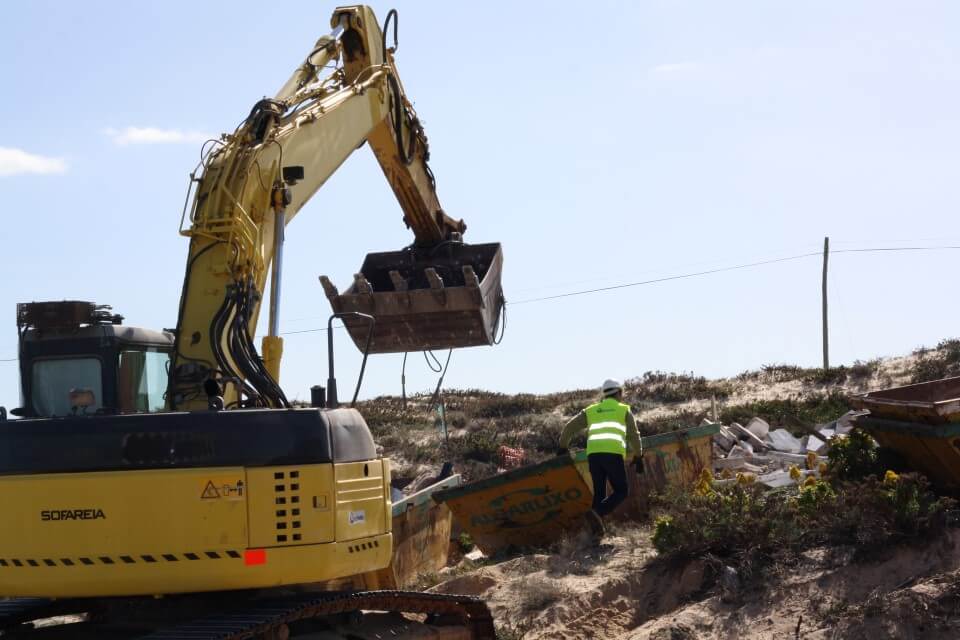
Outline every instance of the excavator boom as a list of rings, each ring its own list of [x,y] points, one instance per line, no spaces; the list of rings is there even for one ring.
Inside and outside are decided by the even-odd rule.
[[[404,222],[413,231],[414,242],[402,251],[370,254],[343,294],[326,277],[321,280],[334,312],[357,311],[375,317],[371,337],[367,342],[368,325],[357,318],[344,321],[358,346],[372,353],[412,351],[493,344],[503,300],[500,282],[502,254],[499,244],[467,245],[461,240],[467,225],[441,210],[430,166],[428,140],[399,79],[393,55],[371,9],[362,5],[337,8],[331,20],[332,32],[318,40],[311,52],[272,99],[259,100],[238,129],[206,147],[200,174],[191,176],[195,191],[192,206],[182,222],[180,231],[191,239],[178,320],[167,402],[175,409],[206,408],[209,396],[222,396],[227,406],[284,406],[288,403],[278,383],[282,341],[278,334],[284,230],[303,206],[355,149],[368,142],[401,206]],[[270,321],[260,357],[252,341],[269,271],[271,275]]]

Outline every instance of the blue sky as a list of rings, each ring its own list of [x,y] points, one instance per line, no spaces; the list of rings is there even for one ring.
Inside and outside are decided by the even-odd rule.
[[[828,234],[835,248],[959,244],[957,154],[960,141],[960,5],[947,2],[734,2],[457,3],[409,2],[374,6],[381,20],[392,5],[400,9],[399,71],[426,127],[443,208],[469,224],[468,241],[504,243],[506,298],[519,300],[816,251]],[[189,172],[198,161],[201,137],[233,129],[258,98],[275,92],[327,27],[334,4],[286,2],[269,9],[251,2],[32,2],[6,5],[0,31],[0,189],[5,205],[0,291],[0,359],[16,357],[15,302],[76,297],[114,305],[134,326],[173,326],[188,243],[176,234]],[[510,391],[543,391],[594,386],[607,376],[631,377],[656,368],[725,376],[776,361],[812,365],[820,361],[820,260],[808,259],[604,293],[514,306],[502,345],[454,352],[446,385]],[[955,335],[960,302],[951,292],[958,251],[838,254],[830,262],[832,360],[837,363],[899,353]],[[316,276],[323,273],[344,287],[368,251],[397,249],[411,240],[370,150],[360,148],[289,226],[281,323],[285,332],[321,327],[329,310]],[[309,386],[326,380],[324,333],[288,335],[282,381],[290,396],[307,398]],[[399,392],[401,356],[372,357],[363,395]],[[0,362],[0,405],[17,406],[16,363]],[[342,388],[350,387],[360,359],[347,341],[338,342]],[[436,378],[418,356],[409,360],[408,388],[430,389]]]

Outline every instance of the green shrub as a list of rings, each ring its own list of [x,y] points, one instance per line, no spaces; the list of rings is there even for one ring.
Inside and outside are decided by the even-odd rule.
[[[744,424],[753,417],[761,417],[772,425],[784,424],[790,416],[811,424],[823,424],[837,419],[849,410],[849,404],[844,394],[837,391],[802,399],[789,398],[784,400],[763,400],[724,407],[720,413],[721,421],[726,424],[737,422]]]
[[[788,514],[789,505],[780,495],[769,493],[764,486],[738,483],[707,492],[691,493],[682,489],[675,489],[655,499],[655,509],[661,513],[655,520],[653,544],[659,553],[692,556],[710,553],[720,557],[741,556],[759,549],[769,549],[771,545],[790,541],[789,526],[793,519]]]
[[[836,499],[836,494],[831,485],[823,480],[817,479],[812,482],[806,482],[800,486],[799,492],[795,500],[796,507],[800,515],[806,517],[811,517],[816,516],[819,512]]]
[[[911,368],[911,383],[918,383],[927,382],[960,375],[960,339],[948,339],[940,342],[935,350],[919,349],[914,354],[918,357]]]
[[[475,547],[475,543],[471,535],[466,532],[462,532],[458,537],[457,541],[461,552],[468,553],[472,551]]]
[[[669,515],[660,515],[655,520],[652,541],[654,548],[660,553],[667,553],[682,548],[682,537],[679,531],[676,523],[673,517]]]
[[[729,397],[733,391],[733,386],[727,382],[706,380],[706,377],[683,373],[679,374],[659,371],[647,371],[641,378],[628,380],[626,384],[626,398],[629,403],[634,404],[638,401],[651,400],[663,403],[675,403],[688,401],[694,399],[707,399],[714,397],[721,399]]]
[[[865,361],[856,360],[853,365],[849,368],[849,374],[852,379],[859,380],[871,377],[877,374],[880,369],[881,360],[878,358]]]
[[[449,439],[449,452],[451,459],[463,459],[491,463],[496,461],[499,444],[497,431],[476,431],[461,437]]]
[[[526,414],[549,412],[556,406],[555,401],[548,396],[540,396],[529,394],[519,394],[515,395],[500,395],[476,401],[475,403],[464,403],[464,409],[470,412],[474,418],[498,418],[516,416]]]
[[[642,422],[638,422],[638,430],[641,436],[646,436],[678,430],[698,425],[702,420],[708,416],[707,411],[689,411],[685,410],[668,415],[649,419]]]
[[[837,367],[807,369],[802,376],[803,381],[809,384],[820,385],[833,385],[840,384],[846,381],[848,376],[848,369],[842,365]]]
[[[794,557],[802,550],[822,545],[854,545],[858,554],[868,555],[891,544],[928,538],[946,528],[946,512],[954,507],[956,501],[933,494],[925,478],[914,474],[897,475],[889,471],[883,481],[873,475],[860,481],[819,480],[809,476],[801,485],[771,491],[761,485],[740,482],[720,487],[702,486],[695,492],[675,489],[654,498],[655,519],[652,543],[659,553],[689,558],[709,554],[735,564],[747,574],[777,559],[784,560]]]
[[[877,445],[871,437],[860,429],[855,429],[845,436],[838,436],[831,439],[831,448],[828,454],[828,467],[831,476],[839,480],[859,480],[871,475],[881,475],[884,470],[879,466]]]

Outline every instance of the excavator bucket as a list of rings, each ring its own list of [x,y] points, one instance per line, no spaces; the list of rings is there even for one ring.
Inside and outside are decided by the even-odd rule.
[[[446,242],[429,249],[408,248],[400,251],[368,254],[349,288],[342,295],[326,276],[319,277],[335,313],[356,312],[371,315],[376,319],[368,353],[394,353],[490,345],[494,343],[504,302],[501,283],[502,251],[499,243],[469,245],[457,242]],[[344,322],[355,344],[362,351],[366,344],[369,326],[363,318],[346,317]]]

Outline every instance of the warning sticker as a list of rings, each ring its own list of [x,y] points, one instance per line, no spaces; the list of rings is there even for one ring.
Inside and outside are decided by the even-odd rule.
[[[243,480],[234,477],[228,478],[216,478],[208,479],[203,482],[200,499],[205,500],[221,500],[223,499],[232,501],[243,500],[245,496],[245,484]]]
[[[348,514],[348,521],[350,525],[352,525],[365,522],[365,511],[362,510],[358,511],[350,511]]]

